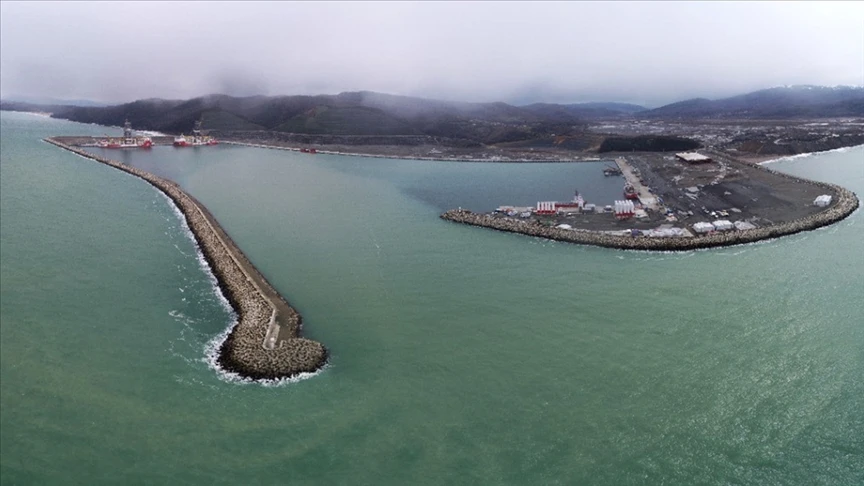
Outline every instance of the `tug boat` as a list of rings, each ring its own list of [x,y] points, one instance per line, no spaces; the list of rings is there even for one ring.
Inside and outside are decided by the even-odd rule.
[[[153,144],[151,137],[138,137],[134,136],[131,124],[127,119],[124,124],[124,130],[122,139],[107,138],[100,141],[95,145],[101,148],[117,149],[136,148],[151,148]]]
[[[623,194],[625,198],[631,200],[635,200],[639,199],[639,196],[632,184],[626,182],[623,189]]]
[[[174,138],[173,142],[173,146],[178,147],[184,147],[190,145],[185,137],[186,136],[180,135],[182,136],[176,137]]]

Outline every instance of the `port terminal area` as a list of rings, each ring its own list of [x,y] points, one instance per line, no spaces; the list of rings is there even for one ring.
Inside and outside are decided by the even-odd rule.
[[[100,142],[107,138],[118,138],[120,137],[96,136],[58,136],[53,138],[60,142],[71,146],[80,147],[99,147]],[[153,146],[172,146],[175,136],[156,135],[147,137],[151,140]]]
[[[836,197],[832,190],[778,173],[720,152],[704,151],[681,154],[667,153],[629,153],[615,155],[615,165],[603,170],[607,176],[622,178],[621,197],[608,201],[584,201],[576,190],[572,201],[538,201],[535,206],[502,205],[487,215],[491,217],[533,222],[561,229],[578,231],[584,230],[636,237],[690,237],[721,232],[735,232],[783,223],[818,213]],[[580,181],[572,181],[577,188]]]

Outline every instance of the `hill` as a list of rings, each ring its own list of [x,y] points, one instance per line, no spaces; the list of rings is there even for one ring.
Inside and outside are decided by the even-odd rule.
[[[642,106],[632,104],[603,102],[593,102],[591,103],[567,104],[559,104],[539,103],[523,106],[522,108],[544,118],[564,121],[569,119],[594,120],[616,119],[625,116],[631,116],[646,109]]]
[[[199,119],[204,130],[239,131],[263,130],[314,135],[422,135],[491,143],[528,139],[574,130],[582,124],[580,117],[567,112],[551,118],[540,111],[513,106],[505,103],[473,103],[444,101],[367,92],[347,92],[336,95],[265,97],[267,96],[237,97],[222,95],[210,95],[187,100],[150,99],[106,107],[58,106],[34,106],[12,102],[2,102],[0,108],[21,111],[49,111],[56,117],[80,122],[119,126],[127,119],[137,128],[172,133],[188,133]]]
[[[780,87],[767,89],[724,99],[712,100],[701,98],[687,100],[640,112],[635,115],[640,118],[668,119],[709,118],[768,119],[799,118],[803,117],[822,118],[864,116],[864,87],[827,87],[806,85],[802,86]]]
[[[188,133],[199,119],[204,129],[232,135],[248,132],[294,134],[308,136],[424,137],[431,141],[447,139],[450,143],[476,145],[509,144],[513,146],[596,146],[595,137],[587,135],[586,126],[600,120],[660,119],[664,120],[713,119],[789,119],[798,117],[819,118],[864,116],[864,88],[843,87],[794,86],[768,89],[719,100],[700,98],[683,101],[650,110],[638,105],[620,103],[536,104],[516,106],[501,102],[485,103],[458,102],[392,95],[367,91],[347,92],[334,95],[299,96],[260,96],[238,97],[216,94],[185,100],[148,99],[112,106],[41,105],[16,101],[0,101],[0,110],[51,112],[53,117],[119,127],[127,118],[135,128],[170,133]],[[641,139],[627,142],[627,146],[641,146],[648,142]],[[609,143],[622,144],[621,139]]]

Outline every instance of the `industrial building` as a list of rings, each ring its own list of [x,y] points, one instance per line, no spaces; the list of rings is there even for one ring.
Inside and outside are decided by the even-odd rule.
[[[813,204],[816,206],[821,207],[826,207],[831,204],[832,197],[829,195],[820,195],[815,199]]]
[[[708,163],[712,162],[711,158],[701,154],[694,152],[687,152],[683,153],[677,153],[676,156],[678,159],[689,164]]]

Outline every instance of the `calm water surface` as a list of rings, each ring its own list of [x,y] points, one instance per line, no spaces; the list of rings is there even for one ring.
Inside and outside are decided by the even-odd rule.
[[[329,367],[313,378],[279,386],[236,383],[210,366],[205,356],[234,317],[217,295],[189,237],[166,199],[144,182],[39,141],[55,134],[103,134],[106,128],[3,112],[0,145],[0,432],[0,483],[5,484],[746,484],[854,485],[864,483],[864,218],[860,212],[832,227],[755,245],[679,254],[637,253],[576,246],[447,223],[436,217],[443,209],[459,206],[475,209],[569,198],[576,187],[592,202],[619,197],[621,179],[602,177],[602,164],[455,164],[327,156],[228,146],[113,153],[117,158],[173,179],[208,206],[249,257],[304,317],[307,336],[325,343],[334,353]],[[864,147],[775,163],[774,168],[864,191]]]

